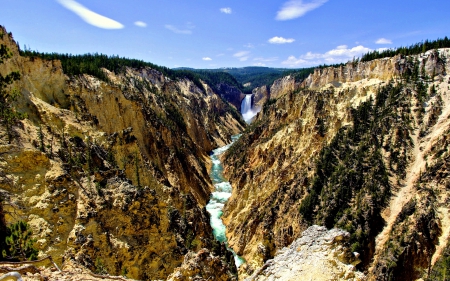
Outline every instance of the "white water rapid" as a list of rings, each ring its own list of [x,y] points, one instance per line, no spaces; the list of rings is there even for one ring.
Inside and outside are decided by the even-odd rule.
[[[228,247],[227,239],[225,234],[226,228],[221,219],[222,214],[222,210],[226,201],[230,198],[232,189],[231,185],[223,176],[223,167],[220,161],[219,156],[223,153],[238,139],[240,135],[232,136],[232,143],[222,147],[213,150],[211,157],[212,163],[212,170],[211,168],[210,176],[213,182],[215,189],[211,196],[210,200],[206,206],[206,210],[210,213],[210,222],[213,232],[214,237],[220,242],[226,244],[228,249],[233,253],[236,266],[238,267],[246,261],[237,255],[232,249]]]
[[[252,120],[256,115],[259,111],[252,108],[252,94],[248,94],[250,95],[246,95],[241,104],[241,113],[246,123],[251,123]]]

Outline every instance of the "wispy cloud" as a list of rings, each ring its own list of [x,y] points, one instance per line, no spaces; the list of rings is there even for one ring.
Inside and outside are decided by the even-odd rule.
[[[241,61],[247,61],[249,57],[250,52],[248,51],[242,51],[235,53],[233,56],[237,58]]]
[[[271,63],[278,60],[278,57],[268,57],[270,58],[257,57],[252,60],[255,61],[254,66],[266,66],[266,63]]]
[[[390,40],[385,38],[381,38],[379,39],[374,43],[379,44],[391,44],[393,43],[392,40]]]
[[[203,57],[202,60],[207,61],[211,61],[213,60],[209,57]]]
[[[187,35],[192,34],[192,29],[196,27],[190,23],[188,23],[186,28],[184,29],[180,29],[172,25],[167,24],[166,23],[165,28],[175,33],[179,34],[183,34]]]
[[[313,0],[307,3],[303,3],[305,2],[301,0],[292,0],[283,4],[282,8],[278,11],[276,18],[278,20],[289,20],[301,17],[306,14],[306,13],[318,8],[319,7],[326,3],[329,0]]]
[[[252,49],[256,47],[251,43],[248,43],[244,45],[244,47]]]
[[[147,23],[141,21],[138,21],[134,22],[135,25],[139,27],[146,27],[147,25]]]
[[[296,40],[292,38],[288,38],[278,37],[276,36],[268,40],[269,43],[274,44],[281,44],[292,43]]]
[[[347,62],[355,57],[359,57],[364,54],[372,50],[369,48],[360,45],[350,48],[346,45],[342,45],[324,53],[316,53],[308,52],[305,54],[298,57],[293,56],[289,56],[287,60],[283,61],[282,64],[293,67],[304,66],[311,66],[323,64],[333,64]]]
[[[254,61],[269,62],[277,61],[278,59],[278,57],[262,58],[264,57],[258,57],[253,59]]]
[[[67,9],[73,12],[77,15],[83,20],[87,23],[96,27],[106,29],[121,29],[125,26],[119,22],[99,14],[92,11],[77,2],[73,0],[56,0]]]
[[[219,10],[223,13],[227,14],[231,14],[232,13],[232,9],[228,7],[224,7],[226,8],[222,8]]]

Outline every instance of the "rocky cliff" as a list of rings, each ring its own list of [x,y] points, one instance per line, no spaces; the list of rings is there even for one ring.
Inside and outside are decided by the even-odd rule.
[[[274,259],[270,259],[259,269],[244,281],[281,280],[279,281],[299,280],[300,276],[302,280],[365,280],[365,276],[361,272],[357,271],[355,267],[360,261],[357,256],[358,254],[350,252],[348,243],[350,236],[347,232],[337,229],[328,230],[324,227],[314,225],[304,231],[301,237],[296,240],[290,245],[280,250],[277,254]]]
[[[58,263],[72,259],[92,270],[117,275],[125,272],[128,277],[138,279],[164,279],[180,265],[188,251],[217,247],[212,236],[208,216],[204,207],[210,196],[212,185],[209,175],[209,151],[230,141],[230,136],[240,132],[246,124],[231,114],[230,107],[206,85],[202,89],[188,79],[171,79],[152,68],[126,68],[116,73],[103,68],[109,82],[88,75],[66,76],[60,62],[44,60],[38,57],[21,57],[12,36],[2,28],[3,37],[0,41],[14,56],[0,64],[0,73],[4,75],[18,70],[22,77],[11,86],[21,92],[14,104],[19,112],[26,113],[28,117],[13,125],[13,140],[9,143],[3,126],[1,132],[0,158],[1,178],[0,189],[4,203],[7,223],[25,219],[30,224],[41,255],[51,254]],[[225,256],[225,252],[215,251],[215,255]]]
[[[257,119],[225,156],[226,172],[234,188],[232,196],[223,213],[230,244],[237,253],[244,256],[248,262],[241,275],[251,274],[284,247],[290,245],[311,224],[342,228],[350,233],[351,250],[360,254],[361,263],[358,268],[366,272],[370,280],[413,280],[427,275],[447,243],[449,229],[447,225],[447,168],[445,164],[447,160],[450,105],[448,70],[449,49],[442,49],[411,57],[398,56],[361,63],[349,63],[342,67],[318,69],[300,84],[267,101]]]
[[[256,88],[251,92],[254,96],[254,105],[257,107],[261,107],[270,99],[275,99],[278,97],[290,92],[293,92],[298,89],[301,85],[300,81],[296,81],[295,75],[289,75],[282,78],[278,79],[271,85],[267,85]]]

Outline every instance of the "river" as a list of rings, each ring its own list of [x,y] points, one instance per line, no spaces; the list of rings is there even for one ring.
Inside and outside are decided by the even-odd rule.
[[[212,165],[210,176],[214,185],[215,189],[211,196],[210,200],[206,206],[206,210],[210,213],[210,223],[213,230],[213,234],[216,239],[217,240],[226,244],[228,249],[233,253],[236,265],[238,267],[246,261],[237,255],[228,245],[227,239],[225,234],[226,228],[221,219],[223,213],[222,210],[226,201],[230,198],[232,190],[231,184],[223,177],[223,167],[219,157],[223,153],[238,139],[240,135],[237,135],[232,137],[232,143],[222,147],[213,150],[211,155]]]

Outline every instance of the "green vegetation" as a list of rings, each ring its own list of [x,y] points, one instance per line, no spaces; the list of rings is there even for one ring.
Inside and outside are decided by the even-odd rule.
[[[433,268],[430,274],[429,278],[425,279],[428,281],[434,280],[445,281],[449,281],[450,279],[450,252],[448,247],[442,256],[437,262]]]
[[[335,227],[343,228],[351,233],[352,250],[364,253],[362,256],[369,256],[371,242],[383,226],[383,221],[380,215],[381,211],[387,204],[391,193],[391,185],[388,178],[390,172],[397,174],[400,178],[404,178],[408,156],[407,151],[412,145],[410,134],[412,129],[409,108],[409,101],[404,94],[406,90],[403,84],[396,84],[392,83],[379,89],[376,100],[371,99],[363,103],[356,109],[352,109],[353,126],[342,127],[330,144],[322,149],[318,158],[316,165],[315,175],[309,187],[309,194],[302,200],[299,211],[307,221],[330,228]],[[389,155],[389,168],[384,163],[382,153]]]
[[[11,260],[17,260],[21,261],[30,260],[37,260],[38,250],[34,248],[34,244],[36,240],[31,238],[32,232],[29,228],[29,225],[23,221],[19,221],[9,226],[7,230],[7,234],[5,240],[7,247],[2,250],[2,257]]]
[[[121,273],[122,276],[126,278],[128,274],[128,270],[127,267],[123,267]]]
[[[244,87],[244,92],[248,94],[255,88],[266,85],[271,85],[275,80],[285,76],[287,69],[280,69],[264,67],[246,67],[242,68],[233,68],[224,70],[232,75],[243,85],[250,83],[250,86]]]
[[[244,85],[247,83],[251,83],[250,88],[254,88],[259,87],[265,85],[271,85],[275,80],[291,74],[295,75],[300,79],[304,78],[314,71],[314,68],[294,69],[286,69],[263,67],[245,67],[243,68],[237,68],[225,69],[225,71],[229,73],[235,77],[238,81]]]
[[[404,55],[416,55],[425,52],[429,50],[441,48],[446,48],[450,47],[450,41],[447,36],[443,39],[439,39],[432,41],[427,40],[423,42],[414,44],[408,47],[400,47],[396,49],[388,49],[380,52],[380,51],[375,50],[366,54],[361,57],[360,61],[364,62],[382,58],[391,57],[399,54]]]
[[[10,89],[10,85],[15,81],[20,80],[20,75],[18,71],[14,71],[4,76],[0,74],[0,123],[5,126],[8,138],[9,144],[13,139],[13,129],[12,127],[17,121],[26,117],[25,115],[17,112],[14,107],[13,103],[17,98],[19,94],[18,91]],[[0,44],[0,64],[4,64],[4,61],[12,57],[12,55],[8,48],[4,44]],[[4,34],[0,34],[2,38]]]
[[[3,196],[0,193],[0,260],[4,259],[3,258],[3,252],[7,250],[6,238],[8,235],[8,230],[5,219],[5,212],[3,208],[4,200]]]
[[[230,86],[234,87],[242,91],[243,91],[243,86],[230,74],[226,72],[220,72],[204,70],[193,70],[199,77],[209,85],[211,86],[213,90],[217,93],[221,90],[217,87],[221,84],[226,84]]]
[[[95,273],[100,275],[104,275],[108,274],[107,270],[102,260],[98,257],[97,256],[95,263]]]
[[[64,73],[70,76],[73,75],[88,74],[96,77],[104,81],[108,81],[108,78],[106,74],[101,68],[105,68],[117,74],[119,73],[123,73],[126,67],[136,68],[137,69],[147,67],[157,70],[172,79],[188,79],[194,82],[195,85],[204,91],[203,84],[199,81],[200,77],[195,73],[191,71],[181,70],[173,70],[169,68],[160,66],[140,60],[127,58],[116,56],[109,56],[96,53],[79,55],[52,53],[42,53],[35,51],[25,50],[21,50],[20,55],[28,57],[37,57],[48,60],[60,60],[63,68]]]
[[[293,75],[298,83],[301,81],[314,71],[314,67],[301,69],[287,69],[263,67],[245,67],[241,68],[232,68],[210,69],[203,69],[199,70],[193,69],[187,69],[197,73],[202,76],[202,79],[206,81],[210,85],[216,85],[220,83],[226,83],[235,87],[245,93],[250,94],[254,88],[260,87],[266,85],[271,85],[276,80],[288,75]],[[213,79],[208,79],[209,77]]]
[[[140,189],[142,188],[140,178],[139,168],[140,168],[138,152],[135,152],[134,159],[135,168],[136,184],[137,188]]]

